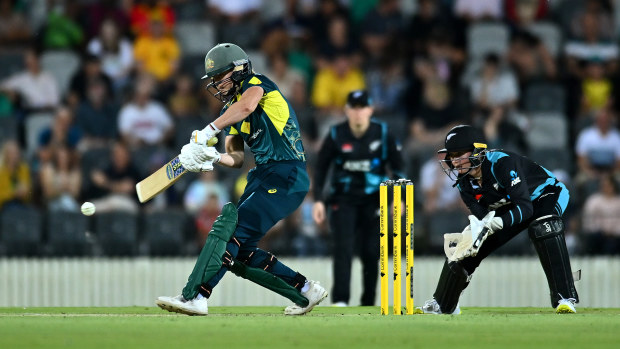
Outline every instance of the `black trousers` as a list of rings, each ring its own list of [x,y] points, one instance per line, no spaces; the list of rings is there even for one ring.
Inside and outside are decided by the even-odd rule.
[[[378,229],[379,225],[378,200],[362,203],[356,202],[334,203],[329,206],[329,220],[333,244],[333,272],[334,278],[332,294],[332,302],[342,302],[349,303],[352,260],[356,254],[360,257],[362,265],[363,292],[361,299],[361,305],[374,305],[378,277],[379,241]]]

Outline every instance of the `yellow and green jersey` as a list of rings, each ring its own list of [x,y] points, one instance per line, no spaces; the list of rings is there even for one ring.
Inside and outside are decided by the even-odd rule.
[[[272,81],[263,75],[253,74],[242,81],[240,92],[225,105],[220,114],[224,113],[231,105],[240,99],[242,94],[249,88],[253,86],[259,86],[265,91],[256,109],[243,120],[230,126],[225,129],[228,135],[240,135],[251,150],[254,155],[256,164],[263,164],[271,162],[293,160],[302,161],[306,160],[304,148],[302,143],[300,127],[295,113],[290,104]]]

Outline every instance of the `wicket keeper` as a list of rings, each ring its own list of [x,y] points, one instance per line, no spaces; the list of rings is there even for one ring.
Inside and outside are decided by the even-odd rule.
[[[312,281],[282,263],[273,255],[256,247],[258,242],[273,225],[296,210],[309,190],[309,179],[306,170],[306,159],[299,126],[294,110],[275,84],[265,76],[254,72],[248,56],[239,46],[229,43],[215,45],[205,56],[205,79],[209,79],[207,89],[224,104],[219,117],[202,130],[194,131],[188,144],[183,147],[179,159],[186,169],[193,172],[212,171],[215,163],[226,167],[240,168],[244,161],[244,143],[248,145],[255,158],[256,167],[249,172],[245,190],[237,205],[229,203],[224,206],[211,231],[181,295],[174,297],[159,297],[155,303],[165,310],[192,315],[208,315],[207,300],[227,270],[254,282],[290,299],[295,303],[284,310],[285,315],[301,315],[310,311],[327,296],[327,292],[318,282]],[[226,130],[225,153],[220,153],[206,142],[218,134],[221,130]]]
[[[347,120],[331,128],[320,149],[315,171],[313,192],[315,200],[313,208],[313,218],[317,224],[322,224],[329,212],[329,224],[333,242],[333,266],[334,280],[332,294],[332,303],[337,306],[348,306],[350,295],[351,266],[354,255],[359,255],[362,265],[363,292],[361,298],[361,305],[366,306],[374,305],[378,273],[379,245],[378,233],[379,221],[378,205],[379,199],[379,184],[389,178],[390,171],[393,178],[404,178],[400,143],[390,132],[386,123],[373,119],[373,105],[366,90],[355,90],[348,94],[345,109]],[[323,193],[330,167],[332,168],[329,195],[324,198]]]
[[[562,217],[569,200],[569,193],[565,186],[548,170],[525,157],[508,151],[488,149],[483,134],[470,125],[460,125],[451,129],[445,137],[445,148],[437,152],[445,158],[439,160],[445,173],[454,180],[462,199],[472,213],[469,217],[470,223],[462,233],[445,234],[445,245],[446,258],[433,299],[427,301],[421,309],[424,313],[441,314],[460,314],[459,297],[470,281],[472,275],[483,259],[522,231],[526,229],[539,257],[548,282],[551,304],[558,313],[576,313],[575,305],[579,300],[574,281],[564,235],[564,225]]]

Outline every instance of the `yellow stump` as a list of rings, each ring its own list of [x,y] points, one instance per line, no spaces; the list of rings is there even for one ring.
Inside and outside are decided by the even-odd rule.
[[[380,188],[380,205],[379,209],[380,211],[380,281],[381,303],[381,315],[387,315],[389,304],[388,298],[389,292],[388,288],[389,284],[388,277],[389,277],[388,262],[388,228],[387,219],[388,215],[387,211],[388,207],[388,189],[386,183],[381,183]]]
[[[413,241],[414,237],[414,187],[413,183],[409,182],[406,185],[406,314],[411,315],[414,311],[413,287],[414,247]]]
[[[401,253],[401,187],[399,183],[393,185],[393,275],[394,279],[393,290],[393,310],[395,315],[402,315],[401,305]]]

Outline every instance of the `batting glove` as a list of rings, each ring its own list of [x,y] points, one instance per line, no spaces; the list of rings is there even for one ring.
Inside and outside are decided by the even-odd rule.
[[[203,130],[194,130],[189,141],[200,145],[214,145],[212,144],[207,144],[211,139],[217,135],[221,131],[212,123],[208,124]]]

